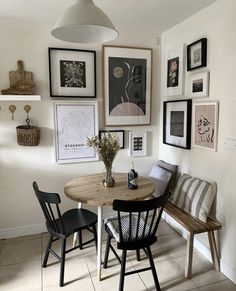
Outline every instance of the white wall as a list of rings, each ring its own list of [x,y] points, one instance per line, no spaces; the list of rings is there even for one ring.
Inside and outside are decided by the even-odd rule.
[[[221,232],[221,256],[222,267],[229,276],[236,281],[236,255],[234,243],[236,240],[236,200],[235,189],[236,173],[235,169],[236,159],[236,152],[224,148],[224,141],[226,137],[236,138],[236,117],[235,110],[236,106],[235,89],[236,45],[236,37],[235,33],[236,23],[235,13],[236,9],[236,0],[220,0],[166,32],[162,36],[162,74],[161,87],[162,101],[168,99],[164,97],[165,75],[165,63],[164,58],[166,48],[173,49],[184,44],[189,44],[205,36],[208,41],[208,65],[206,69],[210,71],[210,96],[205,101],[219,100],[219,120],[218,143],[218,151],[215,152],[200,148],[193,148],[190,150],[185,150],[162,144],[162,137],[160,137],[160,145],[159,152],[160,158],[167,160],[180,166],[180,171],[189,173],[195,176],[216,181],[218,185],[217,202],[217,217],[223,224],[223,228]],[[188,98],[187,85],[189,78],[189,74],[185,70],[185,97]],[[206,237],[204,235],[199,239],[206,244]],[[196,70],[191,73],[198,72],[202,70]],[[176,100],[179,98],[175,97],[170,99]]]
[[[32,189],[32,181],[37,180],[41,188],[47,191],[56,191],[61,194],[64,209],[77,205],[64,196],[63,191],[65,182],[73,178],[96,172],[102,172],[104,167],[101,161],[97,162],[70,164],[63,165],[55,163],[54,158],[53,130],[54,126],[53,105],[54,101],[49,96],[48,57],[48,47],[61,47],[96,50],[97,54],[97,93],[99,105],[100,128],[104,128],[102,69],[102,45],[81,46],[59,41],[51,37],[50,31],[54,24],[36,23],[26,23],[19,19],[6,17],[0,19],[0,35],[1,39],[0,52],[0,89],[9,87],[8,72],[16,69],[16,60],[23,60],[26,70],[33,71],[38,93],[43,97],[41,102],[0,102],[1,109],[0,114],[0,238],[39,231],[44,221],[41,211]],[[137,128],[141,130],[146,130],[150,132],[148,142],[149,155],[146,157],[134,158],[135,169],[142,175],[146,175],[157,158],[158,150],[158,98],[157,51],[155,31],[151,40],[144,35],[140,38],[139,32],[135,35],[126,28],[122,33],[123,39],[119,39],[113,44],[141,47],[149,47],[154,49],[153,60],[152,126],[142,126]],[[16,141],[16,126],[25,123],[26,114],[22,108],[27,104],[31,105],[30,117],[33,125],[41,127],[41,144],[37,147],[23,147],[18,145]],[[123,127],[126,131],[126,149],[119,151],[114,163],[115,172],[128,172],[131,159],[128,155],[128,131],[137,129],[133,127]],[[8,109],[10,104],[15,104],[17,108],[14,117],[14,121],[11,120],[11,115]],[[73,99],[76,103],[80,99]]]

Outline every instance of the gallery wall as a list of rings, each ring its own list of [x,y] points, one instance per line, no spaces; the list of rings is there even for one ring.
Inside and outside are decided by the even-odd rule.
[[[235,169],[236,157],[236,152],[231,149],[227,149],[224,144],[226,138],[236,138],[236,117],[235,113],[236,101],[234,92],[235,76],[234,70],[236,63],[235,53],[236,49],[236,39],[234,29],[236,22],[234,12],[236,9],[236,4],[234,0],[225,1],[220,0],[166,32],[162,35],[161,56],[162,61],[161,90],[161,100],[176,100],[190,97],[188,84],[191,74],[206,71],[210,72],[210,89],[208,98],[195,99],[192,101],[219,101],[219,118],[218,141],[218,148],[217,152],[202,148],[192,147],[190,151],[162,144],[162,133],[160,139],[159,157],[166,160],[179,165],[180,171],[207,180],[217,182],[216,215],[218,219],[224,225],[220,234],[221,264],[222,271],[236,282],[236,255],[233,243],[236,239],[236,204],[235,187],[236,173]],[[207,67],[201,69],[187,72],[185,65],[184,74],[184,96],[166,97],[165,92],[166,77],[165,70],[166,67],[165,58],[166,51],[175,49],[193,42],[202,38],[207,38],[208,44],[208,54]],[[197,237],[204,246],[208,247],[206,234]]]

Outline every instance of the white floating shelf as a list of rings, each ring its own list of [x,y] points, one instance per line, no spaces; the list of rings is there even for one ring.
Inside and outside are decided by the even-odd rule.
[[[41,96],[39,95],[0,95],[0,102],[3,101],[39,101],[41,100]]]

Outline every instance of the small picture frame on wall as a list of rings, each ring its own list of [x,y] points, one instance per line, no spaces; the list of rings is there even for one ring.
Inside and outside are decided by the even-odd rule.
[[[135,157],[146,156],[147,154],[147,132],[129,132],[129,156]]]
[[[187,71],[193,70],[199,68],[208,66],[207,65],[207,38],[203,38],[201,39],[196,41],[192,43],[187,46]]]
[[[179,49],[178,49],[166,52],[166,96],[178,96],[183,94],[183,48]]]
[[[190,88],[190,93],[191,97],[196,98],[204,97],[208,97],[209,95],[209,77],[210,73],[207,71],[199,73],[191,75],[190,76],[190,80],[189,84]]]
[[[194,102],[193,105],[193,146],[200,147],[215,151],[217,150],[217,146],[218,124],[218,100],[213,102]]]
[[[108,133],[113,133],[117,135],[120,146],[120,149],[124,149],[125,145],[125,131],[123,130],[99,130],[99,137],[101,138]]]
[[[185,100],[167,101],[164,102],[163,111],[164,109],[163,116],[163,143],[166,144],[185,149],[191,149],[191,123],[192,101],[190,98]]]
[[[94,51],[73,49],[57,48],[48,48],[49,62],[49,72],[50,94],[51,97],[74,98],[96,98],[96,52]]]

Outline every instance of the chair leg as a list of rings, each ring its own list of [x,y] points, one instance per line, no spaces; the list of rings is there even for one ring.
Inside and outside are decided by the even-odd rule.
[[[52,237],[51,233],[48,241],[47,247],[44,258],[42,266],[44,269],[47,265],[48,258],[49,256],[49,252],[51,251],[49,251],[51,247],[53,239],[53,235]]]
[[[94,224],[92,227],[94,239],[95,241],[96,253],[97,251],[97,234],[96,227]]]
[[[150,247],[149,245],[146,249],[147,249],[147,252],[151,268],[154,280],[155,286],[157,291],[161,291],[158,278],[157,275],[154,263]]]
[[[122,255],[122,260],[120,274],[119,290],[119,291],[123,291],[124,287],[124,283],[125,271],[126,262],[127,250],[123,250]]]
[[[140,250],[138,248],[136,251],[136,255],[137,261],[140,261],[141,260],[140,255]]]
[[[103,268],[107,268],[107,266],[109,254],[111,239],[111,237],[108,233],[106,246],[105,253],[103,267]]]
[[[64,277],[65,263],[65,259],[66,243],[66,239],[61,239],[61,260],[60,273],[60,277],[59,286],[62,287],[63,287],[64,283]]]
[[[186,260],[185,273],[185,277],[187,278],[191,278],[192,274],[192,265],[193,249],[193,234],[190,233],[190,234],[187,241],[187,253]]]
[[[209,231],[208,234],[209,243],[211,252],[212,259],[215,270],[220,271],[220,261],[218,251],[216,245],[215,237],[214,235],[214,231]]]
[[[82,250],[83,249],[82,242],[83,244],[82,237],[82,231],[80,230],[78,231],[79,245],[80,245],[79,249]]]

